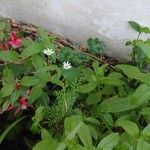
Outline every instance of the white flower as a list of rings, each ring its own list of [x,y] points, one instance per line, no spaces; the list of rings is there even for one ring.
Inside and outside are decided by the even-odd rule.
[[[49,56],[50,55],[54,54],[54,51],[53,50],[48,48],[49,49],[45,49],[44,48],[43,53]]]
[[[71,63],[67,62],[63,62],[63,68],[67,70],[67,69],[71,69],[72,68]]]

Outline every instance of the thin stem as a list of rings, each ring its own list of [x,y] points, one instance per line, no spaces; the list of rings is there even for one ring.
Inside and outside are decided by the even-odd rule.
[[[140,38],[141,32],[139,32],[137,39],[138,40]]]

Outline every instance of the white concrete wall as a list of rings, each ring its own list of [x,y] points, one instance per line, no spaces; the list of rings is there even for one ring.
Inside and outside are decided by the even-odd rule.
[[[128,54],[128,49],[125,45],[126,40],[134,38],[137,36],[136,32],[130,29],[127,23],[129,20],[133,20],[150,27],[150,0],[0,0],[0,15],[10,17],[22,21],[30,23],[41,26],[53,32],[75,41],[80,41],[84,44],[88,37],[98,37],[106,42],[108,46],[108,51],[107,53],[118,58],[127,58]]]

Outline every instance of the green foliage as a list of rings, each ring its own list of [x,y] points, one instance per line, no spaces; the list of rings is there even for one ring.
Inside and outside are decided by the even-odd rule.
[[[1,18],[0,19],[0,41],[4,41],[5,39],[6,38],[7,38],[9,30],[10,30],[10,24],[9,24],[7,19]]]
[[[132,41],[128,41],[127,44],[127,45],[131,45],[132,49],[131,57],[132,59],[132,61],[135,65],[136,63],[138,67],[142,70],[147,66],[145,65],[148,65],[150,61],[149,62],[150,54],[150,42],[148,38],[148,40],[144,40],[141,38],[140,40],[140,35],[143,34],[150,34],[150,28],[141,26],[137,23],[133,21],[129,21],[129,25],[136,31],[138,32],[138,36],[137,39],[136,39]]]
[[[104,52],[106,48],[106,46],[104,42],[99,40],[98,38],[92,39],[93,38],[89,38],[87,41],[88,46],[91,53],[96,54],[100,54]]]
[[[98,62],[97,54],[103,53],[106,48],[105,44],[100,40],[91,38],[87,40],[89,49],[86,52],[82,51],[82,54],[69,46],[70,47],[57,44],[59,40],[56,36],[49,34],[40,28],[33,39],[22,37],[20,38],[24,39],[19,47],[15,48],[8,46],[8,50],[1,49],[0,54],[0,58],[3,62],[0,66],[1,89],[0,90],[0,114],[8,114],[8,119],[0,131],[6,128],[10,121],[14,120],[14,117],[19,117],[25,114],[29,114],[29,118],[33,118],[29,122],[23,129],[30,130],[36,136],[41,134],[41,138],[31,142],[31,149],[36,150],[48,150],[49,148],[53,150],[137,150],[150,150],[150,144],[150,84],[149,82],[150,76],[149,72],[145,73],[144,67],[149,64],[150,57],[149,46],[150,40],[140,40],[140,34],[149,34],[149,28],[141,26],[135,22],[131,21],[128,24],[139,34],[137,39],[126,43],[132,47],[132,59],[134,64],[120,64],[112,66]],[[0,38],[1,44],[7,44],[9,38],[9,29],[4,21],[0,25],[0,30],[6,37]],[[2,134],[2,141],[10,128]],[[68,62],[70,68],[64,67],[64,62]],[[23,33],[18,34],[23,36]],[[29,144],[27,139],[26,143]]]
[[[133,21],[129,21],[129,25],[132,26],[130,27],[139,33],[148,33],[149,34],[150,33],[150,29],[148,27],[144,27],[138,24],[137,22]]]
[[[75,103],[78,96],[77,92],[75,87],[66,87],[68,88],[64,88],[60,91],[56,93],[56,101],[51,107],[47,107],[46,110],[46,114],[48,115],[44,117],[47,118],[48,118],[49,122],[50,127],[51,126],[55,124],[60,122],[64,117],[71,114],[73,110],[73,107]]]
[[[0,51],[0,59],[7,62],[7,61],[10,62],[17,63],[19,60],[19,54],[17,52],[13,51],[5,51],[7,52],[3,51]]]
[[[128,120],[118,119],[120,120],[117,120],[116,124],[115,122],[116,126],[119,126],[123,128],[128,134],[134,138],[138,138],[139,134],[139,129],[137,125],[133,122]]]
[[[79,64],[84,63],[89,62],[90,58],[89,57],[78,52],[73,50],[72,49],[67,47],[63,47],[61,50],[61,53],[59,54],[59,58],[61,62],[69,61],[70,62],[76,66],[81,65]]]
[[[107,150],[111,150],[118,144],[119,140],[119,134],[117,133],[113,133],[107,136],[101,140],[97,147],[98,149]]]
[[[131,28],[140,33],[141,31],[141,26],[137,23],[133,21],[129,21],[129,26],[130,24]]]

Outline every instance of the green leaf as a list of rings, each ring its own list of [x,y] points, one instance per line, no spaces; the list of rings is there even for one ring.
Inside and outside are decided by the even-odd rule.
[[[43,140],[46,139],[52,139],[52,136],[51,135],[46,129],[42,128],[41,131],[41,137]]]
[[[141,84],[136,90],[130,98],[131,103],[135,105],[139,106],[144,103],[147,103],[150,99],[150,86],[149,86],[146,84]]]
[[[14,85],[9,84],[5,83],[1,90],[1,95],[2,97],[6,97],[10,95],[12,94],[10,93],[12,93],[14,89]]]
[[[38,55],[34,55],[30,58],[32,59],[32,63],[34,67],[34,68],[39,69],[37,68],[42,68],[43,66],[46,62],[43,60],[45,59]]]
[[[137,67],[129,65],[123,64],[121,65],[116,65],[117,68],[123,71],[123,73],[127,75],[129,78],[138,80],[144,83],[150,84],[150,73],[141,73],[139,69]]]
[[[92,91],[96,88],[97,84],[97,83],[93,81],[93,82],[88,83],[80,86],[78,87],[78,91],[81,93],[88,93]]]
[[[88,148],[89,146],[89,149],[92,145],[92,138],[90,130],[86,124],[82,124],[82,126],[78,132],[78,135],[80,139],[84,146]]]
[[[1,20],[0,25],[0,30],[4,30],[6,27],[6,22],[2,22]]]
[[[138,107],[144,103],[147,103],[150,99],[150,86],[149,86],[145,84],[141,84],[132,95],[130,95],[127,97],[119,98],[121,97],[116,96],[109,98],[104,101],[98,106],[98,110],[101,112],[110,112],[115,113],[124,111],[133,109]],[[144,96],[143,94],[144,92]]]
[[[65,150],[66,146],[66,144],[65,143],[61,143],[57,146],[56,150]]]
[[[125,84],[124,82],[119,79],[110,77],[101,77],[100,79],[100,83],[106,85],[119,86]]]
[[[82,70],[84,76],[88,82],[93,82],[93,79],[91,77],[94,73],[94,71],[92,69],[88,68]]]
[[[133,21],[130,21],[128,22],[131,27],[131,28],[140,33],[141,31],[141,26],[137,23]]]
[[[78,77],[80,72],[79,73],[79,69],[77,68],[73,68],[66,70],[64,69],[62,70],[62,74],[66,80],[71,81]]]
[[[3,112],[7,110],[10,104],[8,101],[5,101],[2,106],[2,108],[0,112]]]
[[[34,76],[26,76],[22,79],[21,79],[20,83],[22,86],[29,87],[34,85],[38,83],[39,82],[39,78],[38,78]]]
[[[19,61],[19,54],[17,52],[13,51],[0,51],[0,59],[4,61],[17,62]]]
[[[150,43],[147,42],[145,43],[141,41],[140,40],[137,44],[137,46],[141,48],[142,52],[143,51],[146,56],[146,57],[150,59]]]
[[[11,95],[10,99],[10,103],[13,104],[17,101],[20,95],[20,90],[16,90],[12,92]]]
[[[83,121],[82,121],[80,116],[75,115],[70,117],[65,118],[64,126],[65,130],[65,136],[66,134],[65,142],[68,142],[74,139],[75,136],[79,131],[83,124]]]
[[[47,138],[45,138],[45,139],[38,143],[33,147],[33,150],[51,150],[49,149],[53,150],[56,150],[57,144],[56,140]]]
[[[93,105],[97,104],[101,101],[102,97],[102,95],[98,92],[96,93],[90,93],[86,101],[87,104],[89,105]]]
[[[150,124],[148,124],[144,129],[141,134],[141,137],[143,137],[143,139],[149,141],[150,139]]]
[[[4,139],[8,133],[9,133],[12,128],[13,128],[24,119],[27,117],[25,116],[17,120],[13,123],[6,129],[5,129],[1,135],[0,136],[0,145]]]
[[[44,41],[48,40],[48,33],[46,32],[41,28],[38,29],[39,35],[41,40]]]
[[[15,80],[14,82],[14,75],[11,69],[5,68],[3,71],[3,79],[5,84],[5,82],[9,84],[14,84]]]
[[[82,122],[81,117],[76,115],[70,117],[66,117],[64,123],[65,133],[66,137],[77,125],[78,124],[81,122]]]
[[[88,127],[91,133],[91,136],[97,141],[99,137],[100,134],[98,129],[91,125],[88,125]]]
[[[120,135],[119,143],[116,148],[115,150],[136,150],[137,144],[137,139],[135,139],[125,132]]]
[[[33,86],[31,90],[31,92],[29,98],[29,103],[31,104],[42,95],[42,92],[43,90],[40,84],[37,84]]]
[[[148,115],[149,117],[150,113],[150,107],[146,107],[142,109],[139,113],[144,116],[144,115]]]
[[[92,117],[87,117],[85,120],[94,124],[100,126],[100,124],[99,120],[96,119]]]
[[[31,44],[26,48],[25,48],[21,54],[22,59],[23,58],[26,58],[31,56],[35,54],[39,54],[37,53],[42,52],[43,48],[40,43],[36,42],[34,42]]]
[[[118,144],[119,140],[119,134],[117,133],[113,133],[107,136],[101,140],[97,147],[98,149],[99,150],[111,150]]]
[[[0,34],[0,41],[3,41],[5,38],[5,34],[6,33],[2,32]]]
[[[87,149],[87,148],[84,147],[79,144],[78,143],[78,142],[74,140],[75,141],[67,142],[66,144],[67,146],[67,150],[87,150]],[[94,149],[89,149],[88,150],[96,150]],[[62,150],[62,149],[61,148],[61,150]],[[65,150],[66,150],[66,149],[65,148]]]
[[[48,106],[50,101],[50,99],[47,93],[46,92],[42,92],[42,94],[36,101],[36,106]]]
[[[139,135],[139,129],[137,125],[133,122],[128,120],[118,119],[115,124],[117,127],[121,127],[131,136],[137,139]]]
[[[44,111],[45,107],[41,106],[37,108],[35,114],[34,118],[33,116],[33,121],[39,122],[42,121],[44,113]]]
[[[147,27],[142,27],[141,32],[149,34],[150,33],[150,29]]]
[[[64,87],[64,84],[60,79],[61,76],[60,76],[57,74],[54,75],[50,77],[50,82],[52,82],[54,84],[58,85],[62,87]]]
[[[33,42],[34,41],[29,38],[26,38],[22,40],[21,45],[24,45],[22,46],[26,47],[32,44]]]
[[[15,76],[21,75],[22,74],[28,71],[28,68],[26,66],[12,63],[10,63],[9,65],[8,63],[8,68],[11,68],[12,71]],[[17,69],[16,70],[16,68],[17,68]]]
[[[33,123],[31,127],[31,131],[34,133],[39,133],[40,130],[41,132],[41,128],[39,128],[39,124],[43,119],[45,107],[41,106],[39,106],[36,110],[35,115],[32,119]]]
[[[67,136],[65,140],[70,141],[73,139],[80,129],[82,127],[83,123],[84,122],[81,122],[78,124],[77,125]]]
[[[112,127],[113,125],[113,116],[112,118],[111,114],[107,113],[105,113],[101,115],[101,118],[103,122],[107,125]]]
[[[137,149],[138,150],[150,150],[150,144],[143,140],[143,138],[141,138],[138,140]]]

